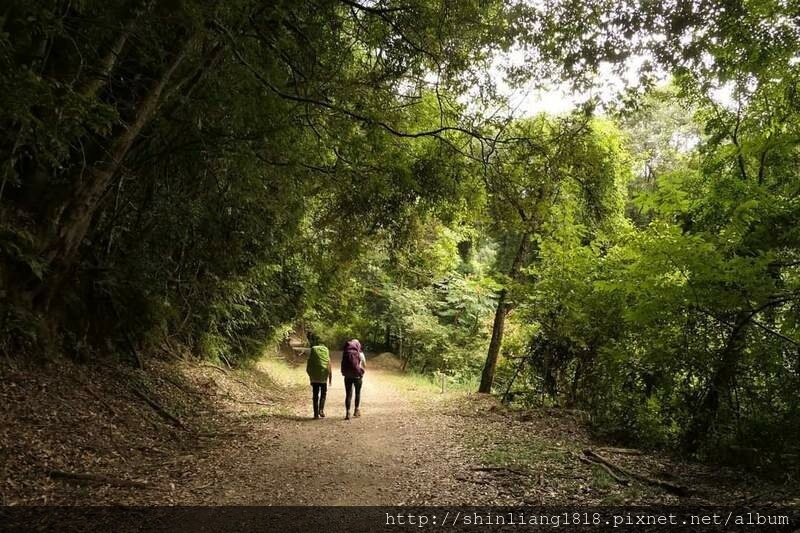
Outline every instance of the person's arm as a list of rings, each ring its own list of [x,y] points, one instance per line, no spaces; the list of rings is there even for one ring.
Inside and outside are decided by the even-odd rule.
[[[366,359],[365,355],[362,350],[362,352],[359,353],[360,358],[360,362],[362,369],[366,370]]]
[[[328,378],[329,386],[332,386],[332,369],[330,359],[328,362]]]

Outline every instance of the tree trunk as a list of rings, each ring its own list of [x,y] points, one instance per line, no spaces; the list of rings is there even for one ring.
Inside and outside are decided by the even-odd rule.
[[[94,96],[103,86],[106,82],[132,33],[137,21],[152,5],[152,1],[140,2],[136,1],[138,5],[133,8],[130,17],[106,53],[102,58],[95,72],[90,73],[89,78],[82,83],[78,89],[78,93],[86,97]]]
[[[511,308],[508,299],[508,291],[506,287],[500,291],[494,319],[491,339],[482,375],[478,393],[490,393],[494,382],[496,367],[502,345],[506,317]],[[527,253],[530,233],[526,232],[522,236],[509,272],[509,277],[513,282],[518,278],[523,262]]]
[[[501,403],[508,404],[510,401],[511,394],[513,385],[517,377],[526,363],[528,356],[524,356],[520,358],[520,361],[515,370],[514,373],[509,381],[505,391],[501,400]]]
[[[405,372],[407,361],[405,358],[403,341],[402,328],[398,332],[398,351],[397,356],[403,361],[401,370]]]
[[[189,38],[166,68],[161,77],[153,83],[150,90],[139,105],[134,118],[126,129],[120,133],[110,146],[107,160],[97,162],[87,170],[83,180],[79,180],[76,189],[55,221],[57,232],[56,236],[44,252],[45,259],[52,267],[52,274],[47,281],[51,289],[59,287],[73,266],[79,246],[89,230],[92,219],[113,178],[121,166],[134,141],[156,113],[163,91],[185,58],[194,39]]]
[[[743,312],[738,314],[726,344],[722,351],[718,365],[710,382],[703,398],[693,417],[685,438],[685,444],[688,451],[696,451],[699,447],[704,433],[708,433],[712,430],[717,418],[722,398],[729,393],[735,380],[738,365],[745,347],[746,333],[752,314]]]
[[[592,362],[596,360],[594,343],[590,343],[588,347],[581,353],[577,361],[574,374],[573,374],[570,386],[570,391],[568,401],[568,407],[575,408],[578,404],[578,392],[580,388],[581,382],[591,366]]]
[[[508,312],[507,291],[504,287],[500,292],[497,306],[493,323],[492,335],[485,364],[482,373],[481,380],[478,392],[483,393],[490,393],[494,380],[497,362],[502,344],[506,316]]]
[[[170,119],[175,111],[191,98],[192,94],[202,83],[208,73],[214,69],[222,58],[225,50],[225,44],[221,42],[216,45],[205,54],[206,58],[198,67],[193,74],[186,77],[178,83],[174,85],[173,89],[168,93],[166,99],[172,101],[171,105],[164,109],[162,115]]]

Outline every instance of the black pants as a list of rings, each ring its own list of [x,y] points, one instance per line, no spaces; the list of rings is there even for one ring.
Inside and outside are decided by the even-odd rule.
[[[314,415],[315,417],[319,415],[320,412],[324,412],[324,407],[326,399],[327,391],[327,383],[312,383],[312,396]]]
[[[353,389],[355,389],[355,409],[358,409],[360,404],[360,397],[362,382],[362,378],[345,377],[345,388],[346,394],[345,403],[346,409],[349,413]]]

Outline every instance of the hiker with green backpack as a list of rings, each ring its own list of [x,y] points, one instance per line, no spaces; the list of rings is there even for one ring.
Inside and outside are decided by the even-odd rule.
[[[327,347],[317,342],[318,340],[315,336],[309,335],[309,343],[311,347],[306,369],[312,388],[312,396],[314,419],[325,418],[324,408],[327,394],[327,389],[328,385],[332,385],[332,373],[330,361],[330,354]]]

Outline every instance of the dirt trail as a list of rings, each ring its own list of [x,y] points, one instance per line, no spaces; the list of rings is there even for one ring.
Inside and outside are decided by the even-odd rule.
[[[0,503],[7,505],[77,504],[150,505],[552,505],[775,502],[794,507],[800,503],[796,471],[782,463],[781,470],[767,477],[745,469],[688,463],[662,453],[618,453],[591,438],[583,412],[559,409],[507,410],[492,396],[453,391],[443,394],[428,382],[400,373],[392,357],[369,358],[362,393],[362,417],[345,422],[343,377],[335,369],[333,387],[329,388],[325,419],[313,420],[304,356],[297,350],[268,356],[253,369],[229,370],[195,361],[149,364],[145,371],[107,364],[86,367],[65,361],[46,367],[0,368]],[[651,483],[613,479],[603,469],[580,460],[585,449],[592,448],[629,471],[690,487],[691,496],[678,496]],[[80,477],[52,476],[54,471],[73,473]],[[334,352],[334,369],[339,367],[339,353]],[[137,391],[146,391],[147,403]]]
[[[441,438],[449,432],[451,422],[422,402],[412,402],[408,392],[429,395],[429,391],[402,391],[396,370],[369,362],[361,393],[361,417],[344,421],[344,380],[335,369],[333,383],[328,390],[325,419],[313,420],[309,387],[292,400],[288,412],[270,417],[261,428],[254,427],[253,438],[264,438],[268,447],[258,447],[244,456],[238,453],[225,469],[225,477],[216,485],[226,487],[214,500],[214,504],[281,505],[361,505],[398,504],[440,501],[454,502],[449,496],[458,495],[455,502],[469,497],[454,475],[463,469],[463,450],[458,446],[448,446],[448,439]],[[332,352],[332,366],[338,370],[341,352]]]
[[[230,449],[228,459],[214,468],[218,476],[199,503],[246,505],[543,505],[702,503],[731,503],[752,498],[755,488],[791,502],[797,492],[785,490],[788,484],[773,486],[732,469],[677,462],[663,455],[602,453],[633,471],[688,485],[693,494],[682,498],[649,483],[618,483],[598,468],[580,461],[583,449],[602,446],[591,439],[582,414],[566,410],[548,409],[511,412],[500,406],[493,397],[459,392],[444,394],[405,377],[396,368],[369,363],[362,390],[362,417],[345,421],[343,379],[335,369],[333,387],[329,387],[325,419],[313,420],[310,395],[302,356],[296,359],[292,379],[297,384],[295,397],[283,403],[289,408],[282,413],[251,418],[239,449]],[[332,353],[332,364],[337,370],[341,353]]]

